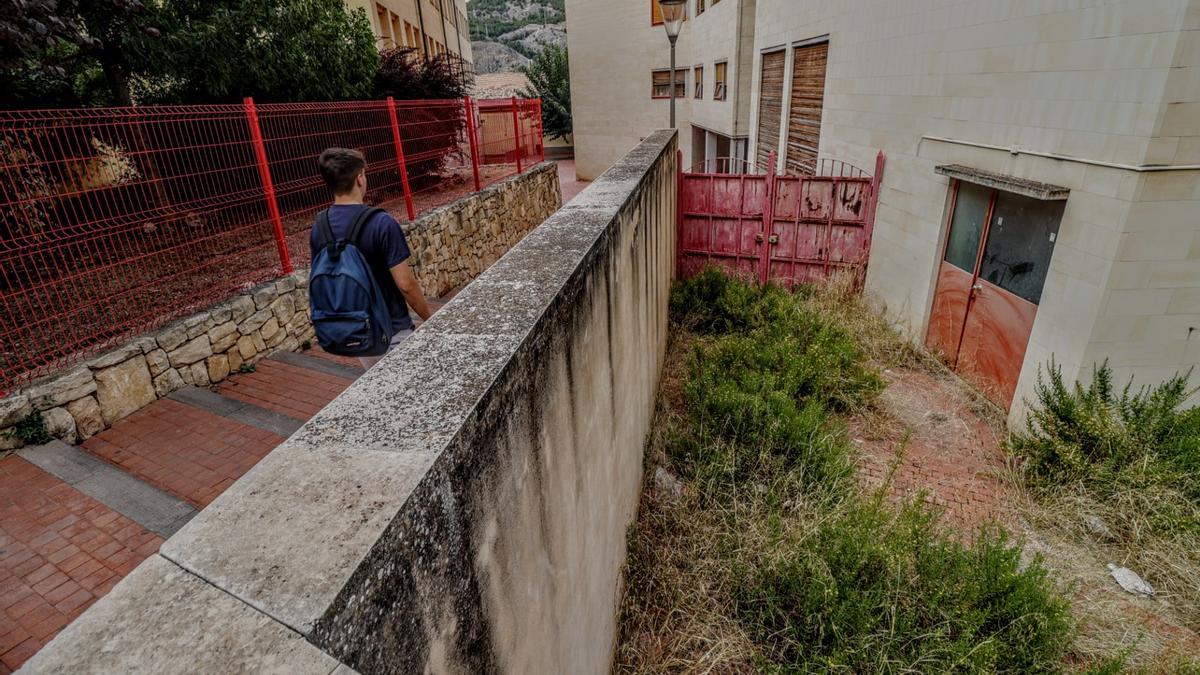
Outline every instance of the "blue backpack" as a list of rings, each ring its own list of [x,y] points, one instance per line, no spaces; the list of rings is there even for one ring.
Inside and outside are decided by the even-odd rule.
[[[346,239],[336,241],[329,222],[328,211],[322,211],[317,215],[316,226],[320,249],[312,262],[309,284],[310,313],[317,339],[322,349],[333,354],[361,357],[382,355],[387,351],[392,337],[392,321],[386,302],[367,261],[357,246],[364,225],[383,209],[364,207],[355,220]]]

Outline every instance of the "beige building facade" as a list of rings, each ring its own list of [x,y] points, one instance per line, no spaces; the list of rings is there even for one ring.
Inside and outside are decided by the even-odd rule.
[[[345,0],[347,8],[364,10],[377,38],[377,44],[381,50],[399,47],[412,47],[429,56],[447,53],[459,56],[470,63],[472,59],[466,0]]]
[[[743,71],[747,115],[729,117],[748,122],[748,158],[776,153],[780,170],[795,171],[805,152],[850,163],[871,172],[880,149],[887,154],[865,287],[908,337],[939,349],[956,340],[959,360],[973,339],[980,353],[1008,353],[1005,376],[1011,421],[1021,419],[1041,369],[1053,358],[1068,378],[1088,380],[1094,366],[1107,360],[1119,380],[1151,385],[1200,363],[1200,0],[1045,1],[977,0],[933,5],[883,0],[756,0],[752,27],[737,28],[737,36],[753,36]],[[614,82],[634,80],[666,57],[666,38],[639,37],[646,55],[626,63],[595,55],[586,31],[622,36],[617,24],[633,26],[634,0],[620,2],[623,11],[590,11],[585,0],[568,4],[578,164],[595,172],[665,118],[665,110],[625,117],[636,92]],[[1006,289],[1012,314],[991,326],[970,323],[989,292]],[[701,25],[712,9],[685,24],[680,44],[716,43]],[[706,102],[682,106],[685,123],[712,124]],[[956,273],[969,280],[957,302],[947,290]],[[956,325],[945,320],[963,311],[967,318]]]
[[[670,48],[663,26],[657,20],[654,0],[566,0],[568,48],[571,55],[572,105],[577,175],[582,179],[593,179],[637,145],[653,130],[669,126],[669,98]],[[688,16],[676,48],[677,95],[676,114],[685,168],[711,159],[734,157],[745,159],[750,130],[750,65],[753,55],[754,14],[755,0],[688,0]]]

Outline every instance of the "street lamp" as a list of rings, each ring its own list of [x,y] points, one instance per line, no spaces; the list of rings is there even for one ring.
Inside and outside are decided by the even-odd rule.
[[[658,0],[660,6],[663,24],[670,42],[670,128],[676,128],[675,104],[676,94],[676,73],[675,50],[676,42],[681,30],[686,10],[686,0]]]

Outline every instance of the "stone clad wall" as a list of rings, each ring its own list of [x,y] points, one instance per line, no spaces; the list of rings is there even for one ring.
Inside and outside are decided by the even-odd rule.
[[[414,254],[411,263],[426,294],[437,298],[473,280],[561,205],[561,195],[555,163],[543,162],[519,176],[500,181],[471,196],[433,210],[404,226],[406,237]]]
[[[188,385],[204,386],[221,381],[244,364],[251,364],[275,349],[295,350],[314,336],[307,312],[307,273],[306,269],[256,287],[205,310],[179,320],[154,333],[136,339],[55,376],[37,382],[0,400],[0,448],[20,447],[20,440],[5,434],[5,429],[35,410],[41,410],[48,429],[55,437],[70,443],[85,440],[150,403]]]
[[[20,447],[21,441],[5,432],[35,409],[41,411],[51,434],[69,443],[85,440],[150,403],[188,385],[208,386],[277,349],[294,351],[315,337],[308,317],[307,270],[302,270],[256,287],[205,310],[179,320],[59,374],[42,380],[0,399],[0,451]],[[435,298],[470,282],[562,204],[555,164],[543,163],[404,224],[413,254],[410,262],[426,293]]]
[[[90,672],[489,673],[606,673],[611,665],[627,530],[636,513],[645,445],[666,344],[669,293],[675,257],[677,155],[674,131],[659,131],[526,237],[402,344],[211,504],[152,556],[27,663],[27,672]]]

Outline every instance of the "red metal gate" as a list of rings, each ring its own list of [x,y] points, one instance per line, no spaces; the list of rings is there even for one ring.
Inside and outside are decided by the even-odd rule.
[[[718,265],[739,276],[787,286],[823,279],[842,269],[853,270],[860,280],[865,273],[885,157],[881,151],[877,157],[874,177],[859,171],[840,168],[831,175],[806,175],[681,173],[679,187],[678,274],[687,279],[708,264]],[[775,166],[773,154],[769,166]]]

